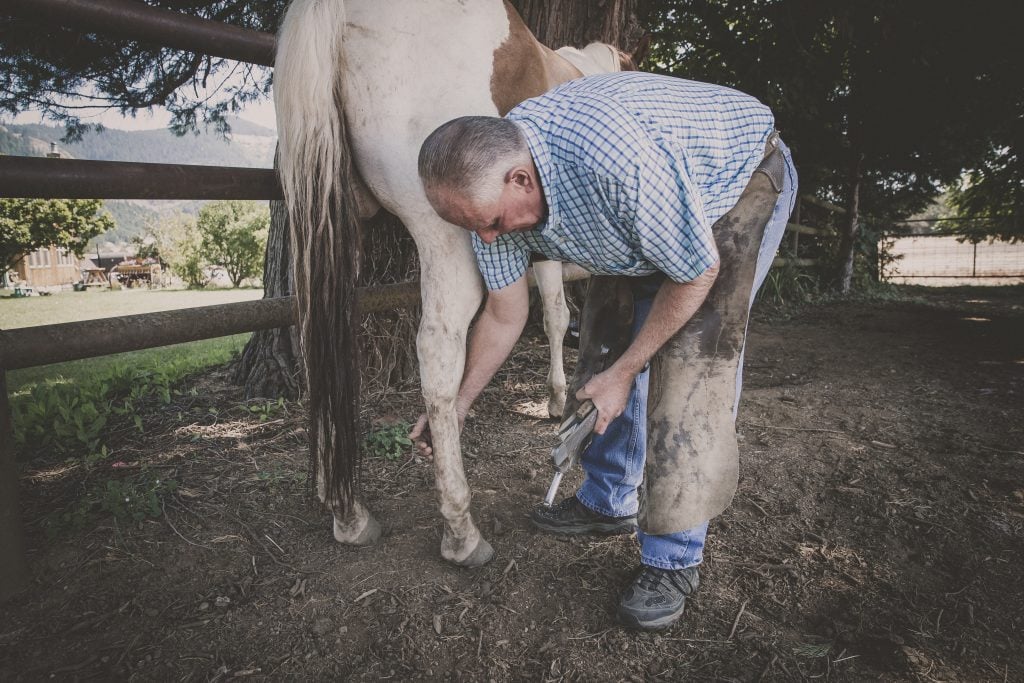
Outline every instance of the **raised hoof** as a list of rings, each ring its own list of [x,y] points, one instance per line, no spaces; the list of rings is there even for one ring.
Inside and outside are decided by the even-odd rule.
[[[335,540],[341,543],[358,546],[369,546],[375,544],[380,538],[382,534],[382,528],[378,521],[371,515],[366,518],[362,528],[358,530],[354,530],[348,525],[341,525],[335,517],[334,521],[333,530]]]
[[[553,400],[549,402],[547,409],[550,419],[555,420],[561,420],[564,412],[565,400],[558,402]]]
[[[471,568],[483,566],[493,559],[495,552],[490,543],[481,537],[476,547],[467,557],[460,561],[453,561],[453,563],[459,566]]]

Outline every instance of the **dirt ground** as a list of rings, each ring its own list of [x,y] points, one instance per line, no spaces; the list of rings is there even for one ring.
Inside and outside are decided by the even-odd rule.
[[[0,678],[17,680],[223,680],[227,679],[637,681],[654,680],[1021,681],[1024,669],[1024,288],[913,290],[909,301],[820,304],[788,317],[758,315],[751,327],[741,417],[741,481],[734,503],[711,527],[700,589],[678,626],[659,634],[626,633],[613,619],[617,596],[637,567],[637,545],[632,537],[563,540],[535,532],[524,515],[546,490],[554,425],[540,416],[545,371],[541,338],[526,339],[481,401],[463,439],[476,519],[498,553],[489,566],[471,571],[449,566],[438,555],[441,529],[429,466],[409,459],[369,459],[363,475],[367,501],[387,527],[382,543],[369,549],[342,548],[331,540],[327,517],[305,503],[302,418],[296,407],[259,418],[220,373],[195,378],[194,387],[144,416],[145,437],[126,431],[115,443],[115,462],[91,471],[33,464],[22,486],[34,577],[31,592],[0,608]],[[138,477],[142,466],[179,486],[164,496],[159,518],[123,525],[109,515],[94,514],[80,530],[46,534],[44,522],[92,484]],[[369,419],[414,418],[419,401],[415,387],[367,407]]]

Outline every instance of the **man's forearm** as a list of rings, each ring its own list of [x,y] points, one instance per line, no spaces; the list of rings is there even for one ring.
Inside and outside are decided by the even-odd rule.
[[[654,355],[696,312],[705,300],[718,274],[718,263],[693,281],[685,283],[677,283],[666,279],[656,294],[647,318],[637,335],[627,349],[610,370],[631,378],[637,375]]]
[[[473,403],[511,352],[525,325],[528,309],[505,316],[496,315],[489,307],[485,307],[472,331],[468,346],[466,364],[457,399],[457,409],[460,415],[464,417]]]

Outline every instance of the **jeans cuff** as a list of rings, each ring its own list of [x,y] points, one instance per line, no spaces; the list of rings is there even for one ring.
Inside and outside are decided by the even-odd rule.
[[[637,510],[623,512],[610,509],[595,503],[591,497],[586,494],[585,487],[585,485],[575,494],[578,501],[593,512],[608,517],[628,517],[636,514]]]
[[[679,570],[691,567],[698,566],[702,563],[702,559],[687,564],[680,562],[674,562],[654,559],[643,555],[641,555],[641,564],[667,570]]]

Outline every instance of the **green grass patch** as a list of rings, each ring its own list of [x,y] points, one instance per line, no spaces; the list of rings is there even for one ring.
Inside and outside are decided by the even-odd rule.
[[[0,329],[9,329],[170,310],[245,301],[261,298],[262,289],[244,289],[190,290],[95,290],[83,292],[64,291],[48,296],[36,296],[24,298],[0,297]]]
[[[8,372],[8,390],[13,403],[32,392],[35,387],[44,386],[67,385],[87,386],[97,384],[120,368],[126,367],[141,370],[158,370],[173,383],[182,377],[205,368],[225,364],[240,353],[252,333],[242,333],[237,335],[105,356],[12,371]]]
[[[7,298],[0,299],[0,329],[10,329],[220,304],[258,299],[263,295],[260,289],[221,289],[217,290],[107,290],[80,292],[64,291],[47,297]],[[231,336],[12,371],[8,375],[8,388],[14,400],[32,392],[35,387],[72,384],[82,386],[98,384],[122,367],[143,371],[158,371],[172,383],[183,376],[207,367],[224,364],[241,351],[251,333]]]

